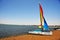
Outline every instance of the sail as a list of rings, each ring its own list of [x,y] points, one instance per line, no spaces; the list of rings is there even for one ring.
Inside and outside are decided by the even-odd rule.
[[[40,20],[41,24],[40,24],[39,28],[43,28],[43,12],[42,7],[39,3],[40,13]]]
[[[41,5],[39,3],[40,11],[40,19],[41,25],[38,27],[43,29],[41,30],[48,30],[49,29],[46,21],[43,15],[43,10]]]
[[[49,28],[45,19],[44,17],[44,21],[43,30],[49,30]]]

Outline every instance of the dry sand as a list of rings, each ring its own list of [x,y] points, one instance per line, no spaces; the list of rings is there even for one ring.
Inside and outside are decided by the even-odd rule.
[[[60,30],[55,30],[54,32],[53,30],[53,35],[51,36],[46,36],[42,35],[44,36],[40,35],[35,35],[29,34],[16,36],[12,36],[4,38],[0,38],[0,40],[60,40]]]

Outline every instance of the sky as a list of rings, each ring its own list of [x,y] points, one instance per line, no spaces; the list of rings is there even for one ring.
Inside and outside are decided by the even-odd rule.
[[[39,2],[42,6],[45,19],[49,26],[50,25],[60,25],[60,0],[0,0],[0,24],[8,24],[21,25],[39,25],[40,23],[40,17],[39,4]]]

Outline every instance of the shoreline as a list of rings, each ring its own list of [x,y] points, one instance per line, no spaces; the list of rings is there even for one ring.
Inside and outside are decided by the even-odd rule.
[[[53,34],[52,36],[40,35],[36,35],[28,34],[22,35],[12,36],[4,38],[0,38],[0,40],[60,40],[60,30],[55,30],[54,29]]]

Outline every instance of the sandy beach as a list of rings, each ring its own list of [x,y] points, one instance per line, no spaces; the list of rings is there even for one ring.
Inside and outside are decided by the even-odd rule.
[[[42,35],[36,35],[28,34],[24,35],[12,36],[4,38],[0,38],[0,40],[60,40],[60,30],[55,30],[54,32],[53,30],[53,35],[52,36],[48,36],[44,35],[46,36]]]

